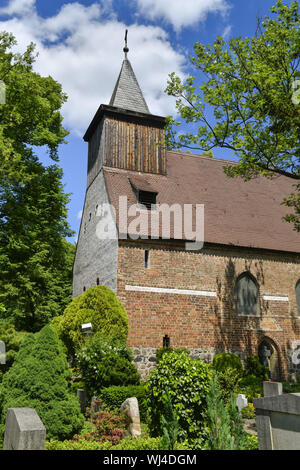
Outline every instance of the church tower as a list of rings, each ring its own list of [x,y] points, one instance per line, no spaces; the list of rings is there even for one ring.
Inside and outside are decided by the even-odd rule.
[[[119,76],[115,85],[109,105],[101,105],[93,119],[84,136],[84,140],[89,143],[88,158],[88,179],[87,186],[90,185],[102,167],[116,168],[156,174],[166,174],[166,150],[158,144],[164,140],[164,134],[165,118],[151,114],[149,110],[127,55],[129,50],[127,46],[127,31],[126,31],[124,51],[125,55]]]
[[[97,210],[102,204],[110,203],[107,191],[104,173],[105,168],[118,169],[157,175],[166,175],[166,150],[160,144],[164,139],[165,118],[151,114],[139,85],[128,57],[127,34],[126,30],[124,51],[125,57],[108,106],[101,103],[83,138],[88,144],[87,188],[73,272],[73,295],[77,296],[90,287],[98,284],[107,286],[116,292],[116,276],[118,252],[118,240],[98,240],[96,233],[98,217]]]

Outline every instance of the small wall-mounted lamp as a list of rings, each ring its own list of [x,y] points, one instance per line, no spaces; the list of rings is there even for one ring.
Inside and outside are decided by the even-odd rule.
[[[163,347],[170,347],[170,337],[167,335],[165,335],[163,339]]]
[[[83,334],[93,333],[92,332],[92,324],[90,323],[85,323],[87,324],[82,324],[82,326],[81,326]]]

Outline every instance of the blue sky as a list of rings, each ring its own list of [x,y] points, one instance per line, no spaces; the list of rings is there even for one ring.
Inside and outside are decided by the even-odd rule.
[[[60,164],[64,171],[65,192],[72,193],[69,208],[69,222],[77,237],[80,224],[80,212],[83,206],[86,186],[87,146],[82,137],[100,103],[108,104],[123,60],[123,44],[125,29],[129,29],[128,41],[129,57],[150,110],[154,114],[162,115],[175,114],[175,104],[173,99],[164,94],[169,72],[175,72],[182,77],[192,74],[187,57],[193,53],[193,44],[197,41],[205,44],[212,43],[217,35],[222,35],[226,40],[236,36],[252,36],[255,32],[257,16],[270,15],[269,10],[276,0],[98,0],[81,0],[75,1],[53,0],[0,0],[0,30],[12,31],[18,42],[17,50],[22,53],[30,42],[34,42],[39,53],[34,69],[44,76],[50,75],[62,84],[64,90],[68,95],[68,102],[63,106],[64,125],[70,132],[67,145],[60,146]],[[51,164],[44,149],[39,149],[38,154],[43,162]],[[215,156],[219,158],[234,158],[229,154],[217,149]]]

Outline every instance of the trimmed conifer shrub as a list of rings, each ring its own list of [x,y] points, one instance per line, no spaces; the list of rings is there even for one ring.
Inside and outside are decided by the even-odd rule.
[[[76,351],[79,351],[84,344],[84,336],[82,332],[82,324],[87,323],[92,323],[92,329],[94,333],[98,332],[106,337],[126,343],[128,332],[128,315],[124,307],[112,290],[105,286],[96,286],[90,288],[72,301],[65,310],[63,315],[54,319],[52,324],[67,347],[69,354],[74,355]]]
[[[20,407],[34,408],[38,414],[46,428],[48,439],[68,439],[80,431],[84,423],[84,418],[80,411],[78,399],[70,392],[70,370],[60,342],[54,330],[48,324],[38,334],[28,334],[23,342],[12,366],[4,376],[1,386],[0,394],[1,426],[3,434],[7,408]]]
[[[214,355],[213,362],[213,367],[216,371],[221,372],[223,372],[229,369],[234,369],[241,377],[243,374],[243,367],[242,363],[240,359],[237,355],[230,353],[221,353]]]

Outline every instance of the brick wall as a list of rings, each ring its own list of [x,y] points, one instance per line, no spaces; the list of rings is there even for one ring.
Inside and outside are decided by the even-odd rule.
[[[120,242],[118,257],[117,294],[127,310],[130,318],[129,331],[129,344],[136,348],[158,348],[162,346],[163,338],[166,333],[170,338],[172,347],[185,347],[200,351],[228,351],[237,352],[242,358],[250,354],[257,354],[257,348],[263,338],[268,337],[278,355],[278,367],[281,377],[285,377],[292,368],[290,362],[291,350],[293,341],[300,339],[300,318],[296,304],[295,286],[300,276],[300,256],[223,248],[206,248],[199,252],[187,252],[179,247],[173,248],[167,245],[126,242]],[[248,270],[256,279],[259,285],[260,303],[260,315],[240,315],[236,314],[234,289],[237,276]],[[144,268],[144,249],[150,249],[150,268]]]

